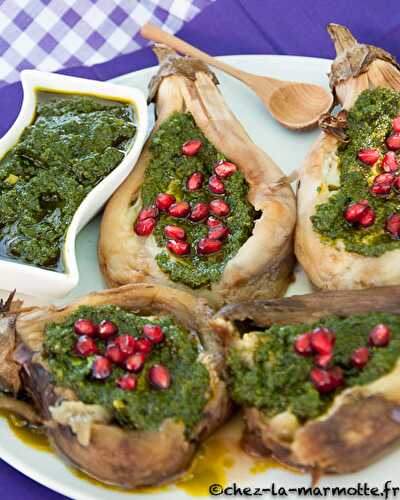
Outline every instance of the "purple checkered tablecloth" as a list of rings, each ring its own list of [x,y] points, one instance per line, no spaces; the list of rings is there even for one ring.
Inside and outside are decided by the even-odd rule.
[[[49,71],[53,71],[74,66],[98,64],[122,54],[131,53],[146,44],[138,34],[141,25],[147,22],[155,23],[172,32],[178,31],[185,21],[189,21],[214,0],[0,0],[0,87],[6,83],[17,81],[21,70],[32,68]]]

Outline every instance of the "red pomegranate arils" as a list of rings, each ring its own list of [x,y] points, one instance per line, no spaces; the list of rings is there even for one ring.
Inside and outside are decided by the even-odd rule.
[[[315,352],[322,355],[331,354],[333,350],[336,338],[334,333],[328,329],[321,327],[322,328],[317,328],[313,330],[311,337],[311,346]]]
[[[105,351],[105,356],[111,361],[116,364],[120,364],[124,362],[127,356],[128,355],[124,354],[116,344],[108,344]]]
[[[351,224],[358,223],[359,220],[368,206],[368,201],[366,200],[361,200],[357,202],[354,202],[348,205],[343,214],[345,220]]]
[[[94,361],[92,365],[92,377],[96,379],[101,380],[105,379],[109,377],[112,371],[112,364],[110,360],[103,356],[96,356]]]
[[[116,335],[118,332],[118,327],[112,321],[104,320],[99,324],[99,332],[98,334],[101,339],[107,339],[111,337]]]
[[[145,337],[150,340],[152,344],[156,344],[161,343],[164,339],[164,334],[162,329],[159,325],[145,324],[143,328],[143,332]]]
[[[215,200],[212,200],[209,204],[209,208],[212,214],[217,215],[215,216],[223,217],[227,216],[230,212],[230,208],[228,204],[228,203],[223,200],[219,199]]]
[[[202,141],[198,140],[189,140],[182,145],[182,153],[186,156],[196,156],[202,147],[203,145]]]
[[[149,380],[152,386],[158,389],[168,389],[171,384],[171,376],[168,368],[163,365],[159,364],[155,364],[150,368],[149,373]]]
[[[229,177],[234,174],[237,170],[237,168],[235,164],[228,161],[226,161],[220,160],[222,161],[218,162],[214,168],[214,171],[217,176],[221,178],[225,178]]]
[[[90,337],[95,337],[98,333],[98,325],[96,324],[92,321],[88,319],[85,319],[81,318],[83,319],[78,319],[74,324],[74,330],[77,335],[86,335]]]
[[[369,349],[366,347],[361,347],[354,350],[351,356],[351,361],[354,367],[361,369],[365,367],[369,360],[370,354]]]
[[[190,206],[188,202],[186,201],[182,201],[175,203],[170,206],[168,212],[172,217],[180,218],[185,217],[189,214],[190,210]]]
[[[210,216],[207,220],[207,226],[211,228],[216,227],[222,224],[220,220],[215,218],[215,217]]]
[[[383,324],[377,324],[371,331],[369,335],[369,342],[371,346],[378,347],[384,347],[388,345],[390,341],[391,335],[391,330],[387,325]]]
[[[369,227],[374,224],[376,218],[375,211],[371,207],[367,207],[363,213],[362,214],[358,222],[363,227]]]
[[[203,202],[198,202],[200,203],[195,204],[190,213],[189,218],[192,222],[198,222],[204,219],[208,216],[209,212],[208,206],[207,204]]]
[[[400,214],[394,213],[388,217],[388,218],[386,222],[385,227],[386,230],[390,235],[393,239],[400,239]]]
[[[137,385],[137,381],[136,377],[132,375],[127,374],[118,378],[116,381],[117,384],[121,389],[131,391],[136,389]]]
[[[388,137],[386,141],[387,147],[391,150],[392,150],[396,151],[400,149],[400,134],[399,132],[395,132]]]
[[[120,350],[125,357],[125,358],[130,355],[134,354],[138,348],[137,345],[137,341],[133,336],[126,334],[117,337],[113,342]]]
[[[311,346],[311,337],[312,333],[310,332],[306,332],[304,333],[299,335],[296,339],[294,343],[294,348],[297,354],[301,355],[302,356],[307,356],[313,353],[313,350]]]
[[[229,233],[229,229],[225,226],[221,224],[221,225],[214,227],[209,229],[208,236],[209,239],[216,240],[222,240],[226,239]]]
[[[222,242],[219,240],[214,240],[207,238],[203,238],[198,242],[197,249],[199,255],[207,255],[215,253],[221,250],[222,246]]]
[[[146,357],[144,353],[142,352],[136,352],[136,353],[128,357],[125,362],[125,367],[128,371],[136,373],[140,372],[143,368],[145,361]]]
[[[393,184],[395,180],[395,176],[391,173],[386,173],[378,175],[374,179],[373,184],[371,188],[371,193],[378,195],[386,195],[390,193]]]
[[[141,221],[149,218],[153,218],[155,219],[159,216],[159,211],[157,207],[155,206],[150,206],[152,207],[147,207],[142,209],[139,213],[137,220]]]
[[[134,229],[135,233],[139,236],[147,236],[151,234],[156,224],[156,220],[153,218],[149,218],[139,221],[137,221],[134,227]]]
[[[225,188],[224,184],[216,175],[212,175],[209,179],[208,186],[211,192],[215,194],[224,194],[225,192]]]
[[[370,148],[366,148],[368,149],[363,149],[359,151],[358,155],[358,159],[362,161],[364,163],[370,165],[372,165],[378,160],[379,156],[379,151],[376,149]]]
[[[397,171],[399,167],[396,156],[394,152],[395,151],[388,151],[384,156],[382,163],[382,169],[386,172],[392,172]]]
[[[328,372],[330,376],[332,385],[334,390],[343,384],[344,378],[343,373],[341,368],[337,366],[334,366],[328,370]]]
[[[315,365],[321,368],[328,368],[331,363],[333,359],[333,353],[329,353],[331,354],[318,354],[314,357],[314,361]]]
[[[341,386],[343,382],[343,374],[341,368],[336,366],[331,368],[327,370],[320,368],[313,368],[311,371],[311,380],[318,391],[323,394],[331,392]]]
[[[197,172],[192,173],[189,177],[186,184],[188,190],[191,191],[195,191],[200,189],[201,188],[204,181],[204,176],[202,172],[197,171]]]
[[[397,117],[393,119],[392,124],[392,129],[396,132],[400,132],[400,116],[397,116]]]
[[[159,193],[156,198],[156,205],[159,210],[163,212],[167,212],[171,205],[175,203],[176,202],[176,198],[172,195],[167,193]]]
[[[176,255],[186,255],[190,253],[190,245],[188,242],[179,240],[180,241],[172,240],[168,240],[166,245],[168,249],[169,250]]]
[[[185,240],[186,238],[186,233],[184,229],[178,226],[174,225],[166,225],[164,229],[164,235],[168,238],[175,240]]]
[[[80,355],[85,357],[96,354],[98,351],[96,343],[93,338],[90,337],[86,335],[82,335],[84,336],[79,337],[75,345],[75,349],[76,353]]]
[[[137,340],[137,349],[138,351],[143,353],[146,354],[150,353],[152,348],[152,342],[147,338],[141,338]]]

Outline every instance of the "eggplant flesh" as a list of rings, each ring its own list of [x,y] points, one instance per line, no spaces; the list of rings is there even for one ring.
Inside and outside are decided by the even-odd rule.
[[[190,464],[200,442],[205,439],[229,417],[231,406],[225,384],[225,366],[221,341],[213,329],[211,321],[212,312],[205,302],[183,292],[154,285],[137,284],[91,294],[68,306],[36,308],[17,314],[9,313],[0,320],[0,343],[2,338],[8,338],[8,345],[14,344],[13,354],[8,350],[6,359],[12,367],[8,388],[15,384],[15,369],[17,370],[18,388],[29,394],[32,404],[24,414],[24,418],[42,424],[53,447],[68,463],[104,483],[129,488],[163,483],[183,474]],[[198,359],[208,368],[210,378],[209,397],[199,422],[188,438],[183,422],[167,419],[156,430],[127,430],[115,424],[108,410],[99,405],[88,405],[81,402],[73,391],[55,385],[42,354],[43,331],[49,322],[62,322],[81,305],[96,306],[111,304],[142,315],[169,315],[182,327],[197,332],[203,350]],[[15,399],[13,407],[11,397],[6,397],[9,408],[21,414],[17,407],[21,402]],[[0,408],[4,405],[0,396]],[[13,328],[9,327],[10,320]]]
[[[319,417],[302,423],[288,410],[270,418],[255,407],[244,408],[245,428],[243,438],[246,449],[251,453],[273,457],[282,463],[303,471],[309,471],[317,477],[319,473],[348,473],[360,470],[376,460],[400,443],[400,359],[391,372],[366,385],[354,386],[343,391],[336,397],[326,412]],[[399,314],[400,286],[356,291],[340,291],[316,293],[273,300],[239,304],[224,307],[214,318],[215,328],[225,335],[228,346],[235,346],[243,352],[250,349],[249,344],[252,334],[247,339],[241,339],[233,325],[237,322],[258,329],[265,329],[276,323],[281,324],[312,323],[331,314],[345,317],[361,313],[380,312]]]

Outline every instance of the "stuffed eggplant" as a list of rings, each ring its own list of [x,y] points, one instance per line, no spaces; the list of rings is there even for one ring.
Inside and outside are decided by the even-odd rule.
[[[332,66],[330,77],[331,85],[342,108],[336,116],[325,116],[321,121],[322,133],[305,162],[300,178],[298,192],[295,250],[296,255],[314,285],[322,289],[349,289],[400,284],[400,268],[395,264],[400,255],[400,91],[400,72],[398,64],[390,54],[373,46],[359,44],[345,27],[330,24],[329,32],[335,44],[337,57]]]
[[[107,284],[113,287],[134,282],[148,282],[171,286],[205,298],[215,307],[241,300],[276,297],[283,294],[288,284],[293,265],[292,238],[295,220],[295,205],[293,193],[287,183],[279,183],[284,174],[263,151],[255,145],[228,108],[216,86],[216,78],[204,64],[194,59],[181,57],[163,47],[157,47],[156,52],[161,62],[159,71],[150,84],[150,98],[156,101],[158,119],[153,132],[134,170],[108,203],[102,220],[99,244],[99,262]]]
[[[246,426],[244,441],[249,450],[261,454],[271,454],[280,461],[294,467],[311,472],[316,476],[320,473],[346,473],[362,469],[400,442],[400,287],[384,287],[372,290],[328,292],[268,301],[234,305],[223,309],[215,321],[224,329],[231,328],[230,346],[227,361],[231,374],[231,393],[233,400],[244,407]],[[246,333],[240,338],[232,327],[230,321],[240,321]]]
[[[15,400],[15,410],[36,424],[42,423],[55,450],[75,467],[105,483],[126,487],[157,484],[171,479],[184,472],[190,463],[198,444],[217,428],[229,416],[230,406],[224,381],[224,361],[220,341],[210,326],[211,311],[204,302],[180,291],[145,284],[127,286],[92,294],[71,305],[60,308],[51,307],[34,309],[17,315],[9,314],[2,318],[0,344],[3,363],[0,375],[3,390],[9,390],[17,396],[23,392],[33,403],[34,412],[25,402]],[[0,399],[0,406],[10,405],[10,399]]]

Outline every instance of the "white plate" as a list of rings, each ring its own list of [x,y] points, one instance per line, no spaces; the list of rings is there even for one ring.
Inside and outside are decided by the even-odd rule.
[[[287,173],[299,167],[312,143],[318,134],[316,130],[304,133],[296,133],[288,131],[275,122],[265,110],[255,95],[238,81],[217,72],[224,97],[256,143],[267,151],[277,164]],[[58,457],[52,454],[38,451],[24,444],[12,433],[4,420],[0,418],[0,456],[7,462],[31,478],[67,496],[77,499],[116,500],[126,498],[127,494],[95,486],[74,476]],[[249,55],[224,57],[220,58],[247,71],[274,77],[308,82],[328,86],[326,76],[330,67],[329,60],[302,57]],[[239,452],[230,450],[228,453],[235,463],[233,467],[226,470],[227,484],[235,482],[242,487],[248,486],[266,488],[273,482],[278,486],[289,488],[310,485],[310,476],[295,474],[281,468],[271,468],[256,474],[250,471],[252,462]],[[61,302],[66,302],[94,290],[105,288],[99,271],[96,257],[99,217],[82,230],[77,239],[77,257],[80,270],[80,283],[76,289]],[[347,487],[356,486],[358,482],[368,482],[370,486],[382,486],[386,480],[394,477],[394,471],[400,468],[400,451],[396,451],[359,473],[323,478],[318,486],[330,486]],[[112,82],[137,87],[146,91],[148,81],[154,72],[154,67],[117,78]],[[187,498],[187,494],[173,485],[164,490],[146,493],[145,498],[149,500],[176,500]],[[291,285],[289,294],[304,293],[311,289],[301,270],[298,269],[296,282]],[[39,303],[39,298],[29,302]],[[207,496],[206,489],[203,496]]]

